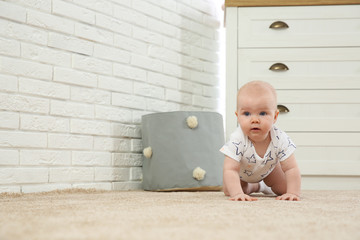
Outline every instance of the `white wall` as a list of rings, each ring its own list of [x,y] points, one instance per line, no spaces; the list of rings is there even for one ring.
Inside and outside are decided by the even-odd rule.
[[[141,189],[142,170],[141,116],[153,112],[184,110],[203,110],[216,111],[220,110],[219,69],[219,40],[220,16],[217,12],[221,5],[215,0],[5,0],[0,0],[0,192],[34,192],[77,187],[113,190]]]

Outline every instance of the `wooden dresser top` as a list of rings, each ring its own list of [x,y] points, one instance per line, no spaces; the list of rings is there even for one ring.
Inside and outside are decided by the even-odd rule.
[[[360,4],[360,0],[309,0],[305,1],[303,0],[225,0],[225,6],[228,7],[249,7],[282,6],[299,6],[320,5],[339,5],[356,4]]]

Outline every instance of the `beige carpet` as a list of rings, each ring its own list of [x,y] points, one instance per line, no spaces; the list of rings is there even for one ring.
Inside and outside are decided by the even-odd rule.
[[[28,194],[18,195],[0,194],[0,240],[28,240],[35,239],[39,240],[68,239],[97,239],[101,240],[118,239],[130,240],[135,239],[145,240],[150,239],[184,239],[188,240],[217,239],[324,239],[355,240],[360,238],[360,191],[303,191],[303,199],[299,202],[278,201],[271,197],[260,196],[257,202],[231,202],[220,192],[171,192],[163,193],[138,191],[134,192],[105,192],[78,190],[73,190],[38,194]]]

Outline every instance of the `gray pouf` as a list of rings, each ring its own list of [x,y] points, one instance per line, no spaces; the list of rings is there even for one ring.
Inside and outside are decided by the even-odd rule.
[[[142,136],[145,155],[143,165],[143,186],[145,190],[164,191],[187,190],[220,190],[222,185],[222,171],[224,155],[218,150],[224,145],[224,133],[222,116],[219,113],[209,112],[179,111],[177,112],[171,112],[150,114],[142,116]]]

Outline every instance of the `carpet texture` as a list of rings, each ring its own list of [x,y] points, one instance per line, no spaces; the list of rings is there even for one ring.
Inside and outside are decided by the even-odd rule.
[[[137,239],[145,240],[150,239],[187,239],[305,239],[337,239],[342,240],[349,239],[353,240],[360,239],[360,191],[302,191],[302,201],[296,202],[278,201],[271,197],[259,195],[259,200],[255,202],[231,202],[220,192],[150,192],[138,191],[122,192],[114,191],[68,190],[34,194],[0,194],[0,240],[28,240],[35,239],[39,240],[70,239],[97,239],[101,240],[122,239],[126,240]]]

